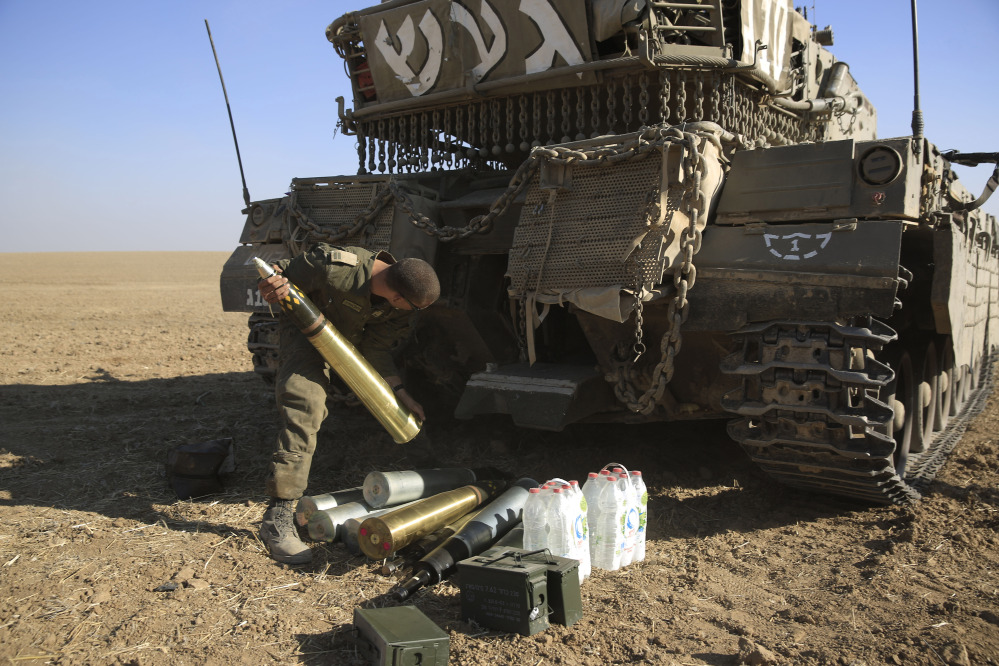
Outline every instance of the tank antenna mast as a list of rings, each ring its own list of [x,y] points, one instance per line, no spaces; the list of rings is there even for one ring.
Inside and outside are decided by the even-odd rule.
[[[921,148],[924,126],[922,112],[920,106],[919,81],[918,31],[917,24],[917,0],[911,0],[912,31],[913,45],[914,79],[914,106],[912,116],[912,122],[911,126],[913,133],[914,150],[917,155],[921,152]]]
[[[207,19],[205,19],[205,23],[219,75],[223,91],[237,156],[242,184],[242,190],[244,202],[248,208],[250,204],[250,197],[246,183],[243,166],[241,160],[231,109],[226,90],[217,54],[212,37]]]

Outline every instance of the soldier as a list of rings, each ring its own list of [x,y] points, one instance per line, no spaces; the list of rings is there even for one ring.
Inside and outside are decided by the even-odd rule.
[[[278,274],[259,282],[258,289],[267,303],[276,303],[288,294],[287,281],[295,283],[386,380],[400,401],[422,420],[424,416],[423,407],[407,392],[392,359],[392,351],[408,333],[411,314],[432,304],[439,298],[440,286],[433,268],[424,260],[409,258],[396,261],[390,254],[353,247],[342,248],[321,244],[305,254],[273,265]],[[260,535],[275,560],[293,565],[311,562],[312,550],[299,538],[293,517],[296,502],[305,491],[318,431],[327,415],[326,400],[331,370],[322,357],[293,323],[282,317],[280,328],[280,355],[275,390],[282,425],[267,481],[267,491],[272,499],[261,524]]]

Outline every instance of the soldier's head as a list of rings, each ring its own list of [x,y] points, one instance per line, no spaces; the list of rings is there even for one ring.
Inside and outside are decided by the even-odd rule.
[[[416,310],[422,309],[434,303],[440,297],[440,286],[438,278],[432,266],[424,260],[413,258],[404,258],[389,266],[385,273],[385,279],[386,285],[400,296],[408,308]]]

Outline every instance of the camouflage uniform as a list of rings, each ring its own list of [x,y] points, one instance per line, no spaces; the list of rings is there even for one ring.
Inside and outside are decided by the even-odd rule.
[[[392,359],[392,351],[408,333],[411,312],[393,308],[386,300],[375,297],[376,303],[371,302],[370,281],[375,259],[391,264],[396,260],[386,252],[375,253],[356,247],[342,248],[321,244],[309,252],[278,263],[286,277],[308,295],[327,318],[360,352],[382,377],[399,374]],[[280,356],[275,389],[277,402],[283,425],[267,479],[267,492],[276,499],[294,500],[302,496],[306,488],[318,431],[327,415],[326,400],[331,370],[319,353],[293,324],[283,316],[280,325]]]

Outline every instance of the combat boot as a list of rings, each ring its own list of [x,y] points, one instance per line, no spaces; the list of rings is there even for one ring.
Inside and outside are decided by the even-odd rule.
[[[312,561],[312,551],[300,538],[294,522],[294,514],[295,500],[274,499],[264,515],[260,530],[260,538],[269,550],[272,558],[280,562],[290,564],[304,564]]]

